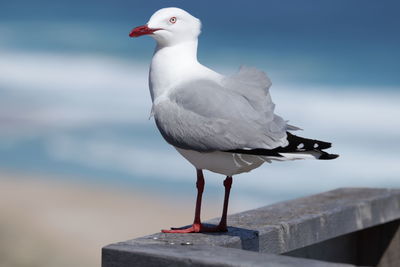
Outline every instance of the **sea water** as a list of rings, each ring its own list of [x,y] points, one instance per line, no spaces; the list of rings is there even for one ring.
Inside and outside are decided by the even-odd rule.
[[[176,194],[194,191],[195,170],[172,147],[165,143],[154,125],[153,119],[149,119],[151,104],[147,83],[148,67],[155,44],[152,38],[128,39],[130,29],[146,22],[153,11],[165,6],[163,1],[155,1],[150,4],[143,2],[74,1],[62,4],[51,1],[3,3],[0,9],[0,168],[9,171],[22,171],[28,173],[50,173],[88,182],[138,187],[153,193],[157,191]],[[199,43],[199,60],[204,64],[224,74],[232,74],[243,64],[257,67],[267,72],[272,81],[271,93],[276,106],[276,112],[291,123],[304,129],[297,135],[333,142],[331,152],[341,154],[335,161],[302,161],[266,164],[250,173],[235,176],[236,205],[245,208],[346,186],[399,187],[400,183],[400,74],[400,39],[397,31],[400,21],[394,12],[395,3],[378,4],[373,1],[336,1],[330,4],[307,1],[289,6],[274,1],[269,4],[242,5],[240,1],[234,1],[228,6],[218,2],[211,10],[204,4],[187,3],[181,6],[203,20],[203,31]],[[207,186],[211,192],[221,193],[223,176],[206,173]]]

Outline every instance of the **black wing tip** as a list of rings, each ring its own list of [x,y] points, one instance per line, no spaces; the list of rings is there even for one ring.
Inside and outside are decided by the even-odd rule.
[[[288,145],[284,147],[279,147],[272,149],[264,149],[260,148],[252,149],[237,149],[225,151],[226,152],[255,155],[265,156],[282,157],[281,153],[298,153],[317,152],[317,155],[320,154],[320,156],[314,156],[318,159],[323,160],[330,160],[339,157],[339,155],[326,152],[324,150],[332,147],[332,143],[318,140],[301,137],[292,134],[287,132]]]
[[[322,160],[330,160],[338,158],[340,156],[337,154],[330,154],[325,152],[317,159]]]
[[[332,143],[319,140],[311,139],[298,136],[293,134],[289,132],[287,132],[287,139],[289,143],[289,146],[293,146],[295,147],[298,145],[302,145],[307,150],[314,150],[312,149],[322,150],[327,149],[332,147]]]
[[[328,142],[320,141],[319,140],[315,140],[315,143],[318,144],[318,149],[327,149],[332,147],[332,143]]]

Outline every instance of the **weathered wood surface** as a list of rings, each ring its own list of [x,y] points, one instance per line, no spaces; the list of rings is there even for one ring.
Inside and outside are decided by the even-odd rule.
[[[159,233],[107,246],[103,250],[103,266],[126,266],[112,263],[113,256],[125,254],[138,255],[140,248],[157,248],[166,253],[177,251],[181,254],[198,247],[203,249],[210,248],[216,251],[222,248],[235,248],[232,253],[241,257],[249,259],[240,254],[250,251],[277,254],[287,253],[287,255],[333,261],[337,260],[357,264],[368,265],[373,262],[382,266],[397,266],[389,263],[395,262],[400,264],[397,250],[398,246],[398,224],[394,223],[390,227],[389,223],[400,219],[400,190],[390,189],[350,188],[343,188],[311,196],[283,202],[228,216],[229,231],[225,233],[185,234],[167,234]],[[218,222],[217,218],[207,222],[214,225]],[[378,244],[376,248],[366,245],[371,242]],[[369,254],[365,257],[357,256],[360,252]],[[256,254],[267,258],[272,255]],[[375,226],[378,230],[373,231],[368,229]],[[246,265],[220,265],[224,266],[248,266]],[[354,248],[352,253],[348,253],[349,248]],[[299,262],[299,258],[289,258]],[[223,259],[228,260],[226,256],[220,255]],[[221,266],[219,265],[203,265],[207,266]],[[192,252],[191,257],[196,256]]]

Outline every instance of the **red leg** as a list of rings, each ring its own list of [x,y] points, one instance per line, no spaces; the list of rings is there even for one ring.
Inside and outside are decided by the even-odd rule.
[[[205,182],[202,170],[197,170],[197,178],[196,187],[198,192],[197,195],[195,212],[195,216],[193,224],[200,224],[201,222],[200,216],[201,212],[202,197],[204,189]]]
[[[197,190],[197,196],[194,221],[192,225],[188,227],[180,228],[171,228],[171,230],[162,230],[163,233],[187,233],[210,232],[223,232],[227,231],[227,222],[226,224],[229,195],[232,183],[232,177],[228,176],[224,181],[225,193],[223,212],[221,220],[218,226],[214,227],[207,227],[202,224],[200,218],[201,208],[202,196],[204,189],[204,184],[205,184],[203,175],[202,170],[197,170],[197,180],[196,184]]]
[[[227,215],[229,198],[232,182],[233,180],[231,176],[227,176],[223,183],[225,188],[225,194],[224,198],[223,211],[221,219],[219,225],[216,227],[220,230],[218,231],[227,231]]]
[[[201,232],[202,228],[200,216],[201,210],[202,194],[203,194],[205,182],[202,170],[197,169],[197,180],[196,184],[197,190],[197,196],[195,212],[195,216],[194,220],[193,225],[187,228],[171,228],[171,230],[162,230],[163,233],[186,233]]]

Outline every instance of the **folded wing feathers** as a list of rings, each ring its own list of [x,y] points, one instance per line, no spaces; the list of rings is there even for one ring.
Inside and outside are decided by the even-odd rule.
[[[228,88],[238,94],[247,99],[250,105],[256,110],[271,120],[273,119],[275,105],[272,101],[269,93],[269,89],[272,83],[264,72],[251,67],[242,66],[238,73],[225,78],[223,82],[223,87]]]
[[[293,131],[300,130],[302,129],[292,125],[290,125],[279,116],[274,113],[275,105],[272,100],[268,89],[271,87],[272,83],[265,72],[259,70],[253,67],[241,66],[238,73],[225,78],[223,86],[235,92],[245,98],[253,108],[263,115],[268,122],[275,121],[269,126],[278,128],[285,133],[286,130]]]
[[[330,143],[317,140],[308,139],[296,136],[287,131],[300,130],[298,127],[291,125],[274,113],[275,106],[269,93],[271,82],[265,73],[254,68],[242,66],[238,73],[224,79],[219,86],[214,81],[200,80],[183,85],[174,90],[169,97],[171,101],[161,102],[154,107],[156,123],[165,139],[171,144],[181,148],[202,151],[223,151],[235,153],[285,158],[284,154],[309,153],[320,159],[332,159],[338,156],[321,151],[330,147]],[[245,112],[236,113],[238,109]],[[263,147],[254,149],[254,147]]]
[[[227,79],[226,86],[240,94],[247,99],[252,106],[257,110],[264,113],[267,118],[272,119],[273,123],[270,124],[270,128],[271,132],[291,131],[302,130],[301,128],[289,124],[280,117],[274,114],[275,105],[272,101],[269,91],[269,89],[272,84],[269,78],[264,72],[252,67],[242,66],[237,74],[233,75]],[[287,136],[288,145],[275,148],[276,149],[241,149],[231,150],[228,152],[240,152],[244,154],[263,155],[275,157],[282,157],[281,153],[309,153],[313,155],[317,155],[317,159],[333,159],[339,156],[335,154],[330,154],[324,151],[323,150],[331,147],[331,143],[317,140],[304,138],[294,135],[289,132],[286,132]],[[243,88],[247,89],[244,93]]]

